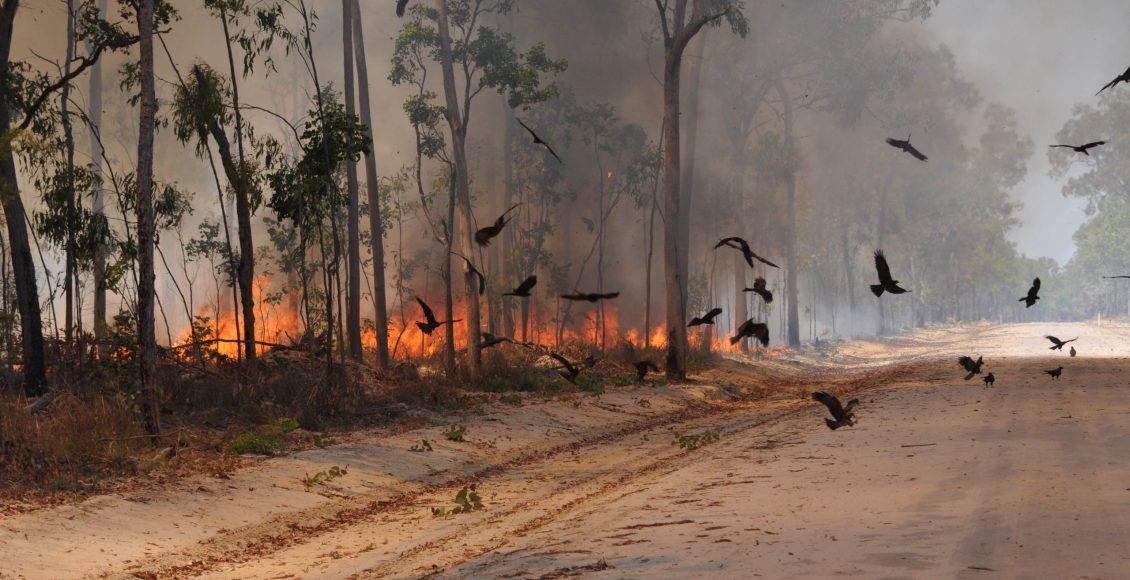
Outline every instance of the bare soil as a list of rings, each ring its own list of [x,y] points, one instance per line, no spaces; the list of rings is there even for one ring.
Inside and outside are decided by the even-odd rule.
[[[407,578],[716,577],[825,578],[843,575],[892,578],[957,577],[1116,578],[1130,576],[1130,468],[1124,459],[1130,451],[1129,326],[1110,322],[939,327],[888,340],[836,343],[833,347],[750,358],[733,357],[682,385],[612,387],[603,396],[573,395],[556,400],[525,396],[520,406],[500,404],[474,408],[411,431],[357,433],[344,444],[258,461],[227,475],[186,478],[163,488],[103,495],[80,503],[12,515],[0,520],[0,578]],[[825,410],[807,396],[818,389],[861,399],[856,426],[830,431],[823,425]],[[997,386],[962,380],[956,357],[983,354]],[[1079,357],[1048,350],[1044,334],[1074,338]],[[480,496],[483,510],[451,514],[463,488]],[[444,437],[452,425],[465,425],[464,442]],[[1042,370],[1065,366],[1061,380],[1053,381]]]

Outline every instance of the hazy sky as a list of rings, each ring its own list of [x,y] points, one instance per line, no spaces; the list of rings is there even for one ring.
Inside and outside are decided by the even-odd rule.
[[[1096,91],[1130,66],[1130,37],[1125,32],[1125,24],[1130,21],[1130,3],[1120,0],[944,0],[924,26],[952,50],[963,74],[978,85],[987,100],[1000,102],[1016,110],[1021,130],[1035,140],[1036,152],[1029,164],[1028,178],[1017,189],[1016,196],[1025,206],[1019,214],[1024,223],[1012,236],[1020,251],[1032,257],[1049,256],[1063,264],[1074,253],[1073,233],[1085,219],[1083,200],[1063,198],[1060,181],[1048,177],[1047,145],[1055,142],[1054,136],[1069,118],[1075,104],[1097,104]],[[1130,90],[1124,84],[1117,90]]]

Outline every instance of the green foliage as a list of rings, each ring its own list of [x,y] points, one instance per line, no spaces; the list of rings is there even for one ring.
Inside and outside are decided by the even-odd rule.
[[[327,470],[318,472],[312,475],[307,474],[302,478],[302,482],[308,492],[313,486],[336,479],[345,475],[348,473],[348,466],[340,467],[335,465]]]
[[[480,496],[477,492],[474,487],[468,488],[464,486],[457,494],[454,500],[456,507],[449,509],[441,507],[432,508],[432,515],[438,517],[444,517],[448,515],[457,515],[463,513],[468,513],[485,509]]]
[[[225,451],[234,455],[252,454],[257,455],[273,455],[283,449],[285,444],[281,433],[277,431],[257,432],[241,433],[225,445]]]
[[[717,431],[709,429],[699,434],[688,434],[676,433],[676,438],[671,445],[678,445],[680,449],[684,449],[688,451],[692,451],[705,445],[713,443],[719,440],[720,436]]]
[[[283,433],[289,433],[301,427],[298,421],[289,417],[278,417],[269,422],[268,426]]]
[[[465,441],[464,437],[467,429],[465,425],[460,424],[451,426],[443,433],[446,439],[456,442],[463,442]]]

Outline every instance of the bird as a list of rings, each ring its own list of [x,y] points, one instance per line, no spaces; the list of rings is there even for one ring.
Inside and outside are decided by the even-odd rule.
[[[854,426],[852,409],[859,403],[858,399],[851,399],[844,407],[836,396],[820,391],[816,391],[811,394],[813,399],[824,404],[832,415],[834,419],[825,418],[825,423],[831,430],[835,430],[845,425]]]
[[[544,141],[528,126],[520,119],[517,119],[518,123],[533,137],[533,144],[539,144],[545,147],[548,151],[559,163],[563,163],[559,156],[555,152],[549,144]]]
[[[766,289],[766,280],[762,277],[756,277],[753,288],[745,288],[742,290],[747,292],[751,291],[756,293],[762,297],[765,303],[771,303],[773,299],[773,295],[772,292]]]
[[[1060,376],[1064,367],[1060,366],[1055,369],[1051,370],[1045,370],[1044,372],[1050,375],[1053,380],[1059,379]]]
[[[488,332],[481,332],[481,339],[480,348],[485,349],[506,342],[515,342],[511,339],[504,336],[496,336]]]
[[[700,325],[714,324],[714,318],[718,315],[722,313],[722,309],[716,307],[707,312],[701,317],[693,317],[687,327],[692,327]]]
[[[1049,145],[1049,147],[1056,147],[1069,148],[1078,153],[1082,153],[1085,155],[1089,156],[1088,149],[1106,144],[1106,141],[1100,140],[1101,141],[1096,141],[1077,146],[1072,145],[1060,144]]]
[[[560,297],[567,300],[580,301],[596,302],[602,299],[613,299],[619,296],[620,292],[612,292],[610,293],[585,293],[561,294]]]
[[[530,297],[530,292],[537,282],[537,276],[530,276],[522,282],[512,292],[508,292],[501,294],[504,296]]]
[[[1069,350],[1069,354],[1071,357],[1075,357],[1077,353],[1073,345]]]
[[[1124,72],[1116,77],[1108,83],[1101,88],[1096,94],[1096,96],[1105,90],[1114,86],[1120,82],[1130,82],[1130,66]]]
[[[982,379],[986,386],[994,386],[995,378],[992,372],[990,372]]]
[[[1040,279],[1037,276],[1033,281],[1031,286],[1026,296],[1021,298],[1018,301],[1026,302],[1026,308],[1030,307],[1035,304],[1035,302],[1041,298],[1037,295],[1041,285]]]
[[[441,325],[461,321],[459,320],[437,321],[431,308],[420,298],[416,297],[417,301],[421,307],[426,322],[421,322],[417,321],[416,324],[423,333],[429,335],[437,328]]]
[[[397,0],[396,7],[396,15],[399,17],[403,17],[408,0]]]
[[[722,238],[714,247],[716,249],[725,245],[732,248],[740,250],[750,267],[754,267],[754,261],[755,259],[769,266],[780,269],[780,267],[774,263],[758,255],[752,251],[747,241],[740,237],[734,237]]]
[[[637,378],[639,381],[643,381],[646,375],[649,370],[656,373],[660,372],[660,368],[655,363],[650,360],[643,360],[632,363],[636,369],[637,373]]]
[[[520,205],[520,203],[516,203],[499,216],[493,225],[482,228],[476,231],[474,235],[475,241],[481,246],[489,246],[490,240],[500,234],[502,229],[510,221],[506,217],[508,213]]]
[[[583,360],[576,363],[571,362],[562,356],[556,353],[549,353],[549,356],[563,365],[557,369],[560,375],[574,385],[577,377],[582,369],[594,366],[597,360],[594,356],[590,356]]]
[[[1123,278],[1130,279],[1130,275],[1117,275],[1115,276],[1103,276],[1104,279],[1112,279]]]
[[[478,279],[478,294],[482,296],[485,292],[485,277],[474,265],[470,260],[461,254],[451,251],[450,253],[463,259],[467,265],[470,273]]]
[[[983,361],[983,356],[980,356],[975,362],[970,356],[961,356],[958,360],[959,364],[969,373],[964,378],[964,380],[969,380],[976,374],[980,374]]]
[[[764,346],[768,346],[769,342],[769,326],[765,323],[755,323],[752,318],[739,325],[736,335],[730,338],[730,343],[735,344],[745,337],[754,337]]]
[[[886,143],[891,146],[899,149],[924,162],[926,162],[928,158],[913,146],[910,142],[910,134],[908,134],[907,140],[899,140],[892,138],[887,138]]]
[[[874,253],[875,264],[879,279],[879,284],[874,285],[870,285],[870,289],[877,297],[881,297],[884,291],[893,294],[898,294],[911,292],[898,286],[898,281],[892,278],[888,264],[882,250],[876,250]]]
[[[1062,341],[1056,337],[1051,335],[1045,335],[1045,338],[1052,342],[1053,346],[1049,347],[1050,350],[1062,350],[1062,346],[1070,342],[1076,341],[1078,337],[1068,340]]]

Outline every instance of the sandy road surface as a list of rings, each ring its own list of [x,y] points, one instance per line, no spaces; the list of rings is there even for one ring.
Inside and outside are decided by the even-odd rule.
[[[145,576],[238,578],[447,577],[553,578],[574,575],[605,577],[995,577],[1113,578],[1130,576],[1130,474],[1126,458],[1130,453],[1130,359],[1130,327],[1080,324],[936,329],[889,341],[845,343],[833,358],[809,355],[730,366],[689,387],[618,389],[601,397],[523,405],[466,417],[467,443],[447,442],[436,427],[271,460],[222,480],[204,479],[142,497],[107,496],[79,505],[25,514],[0,521],[0,578],[32,578]],[[859,425],[833,432],[822,426],[822,411],[801,397],[815,388],[860,394]],[[963,380],[954,360],[958,354],[982,354],[999,381],[993,389]],[[432,517],[431,507],[452,506],[456,491],[473,483],[487,509],[445,518]],[[348,475],[306,491],[302,475],[348,463]],[[1080,338],[1078,358],[1048,351],[1044,333]],[[701,434],[717,432],[720,440],[689,451],[672,444],[678,434]],[[779,396],[753,401],[742,396],[769,382]],[[1052,382],[1041,369],[1066,366],[1062,380]],[[408,450],[425,437],[434,445],[431,453]]]

